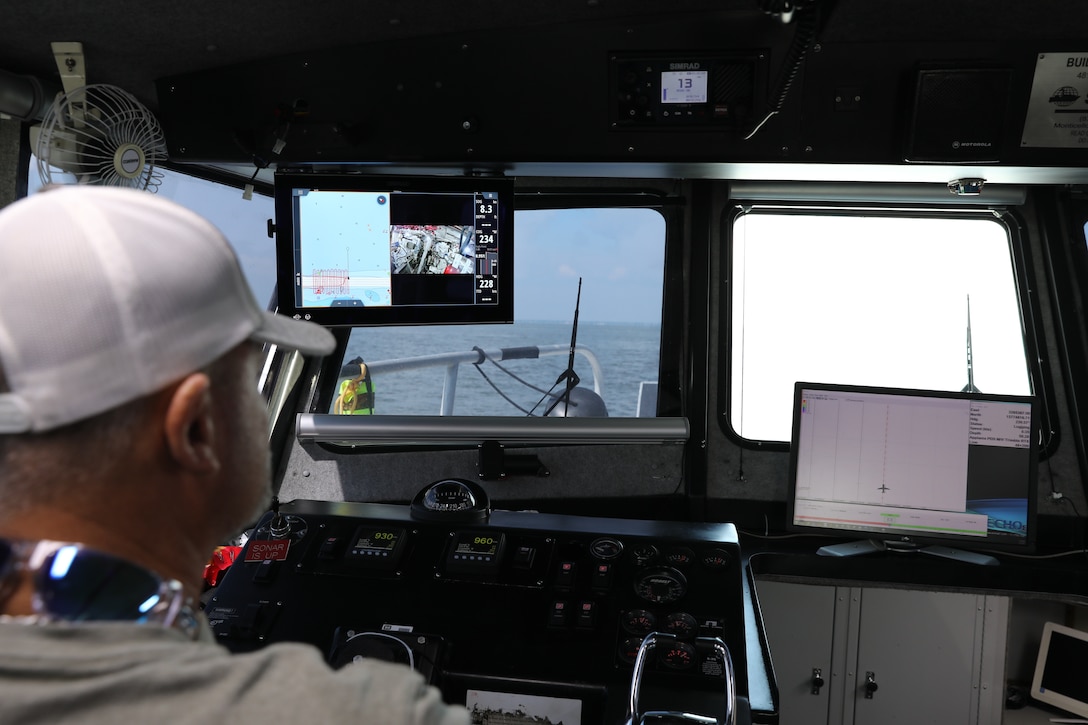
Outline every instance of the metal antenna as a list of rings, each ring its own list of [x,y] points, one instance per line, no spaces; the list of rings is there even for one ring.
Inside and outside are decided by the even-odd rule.
[[[972,393],[978,393],[982,392],[975,386],[973,375],[972,348],[971,329],[970,306],[970,298],[968,293],[967,298],[967,320],[966,343],[966,352],[967,366],[968,382],[961,392]]]
[[[556,381],[556,385],[565,380],[566,386],[564,393],[555,400],[545,411],[545,417],[562,401],[564,405],[564,416],[568,414],[571,391],[581,381],[574,369],[574,365],[580,303],[580,296],[583,278],[579,277],[577,294],[573,322],[567,369],[559,375]]]

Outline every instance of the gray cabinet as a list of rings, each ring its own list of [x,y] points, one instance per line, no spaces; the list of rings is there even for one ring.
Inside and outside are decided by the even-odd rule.
[[[871,587],[838,587],[775,581],[758,581],[757,594],[764,619],[780,696],[780,725],[806,725],[817,723],[868,725],[891,725],[897,723],[983,724],[1000,723],[1004,698],[1004,663],[1009,599],[999,596]]]
[[[836,591],[834,587],[800,585],[773,581],[757,581],[756,593],[762,614],[779,694],[780,725],[828,723],[829,693],[833,687],[831,667]],[[818,687],[812,682],[817,673],[825,683]]]

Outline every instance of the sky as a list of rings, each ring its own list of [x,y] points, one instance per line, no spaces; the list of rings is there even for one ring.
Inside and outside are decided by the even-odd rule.
[[[579,320],[589,322],[632,322],[660,324],[663,284],[665,228],[664,218],[657,212],[649,209],[520,210],[515,217],[516,318],[527,320],[571,320],[578,296],[578,278],[582,278]]]
[[[199,213],[217,226],[234,247],[246,277],[260,304],[270,303],[275,283],[275,243],[267,234],[267,221],[274,216],[272,199],[254,194],[252,201],[243,199],[242,191],[204,180],[175,173],[167,170],[157,193]],[[41,186],[33,161],[28,178],[28,193],[33,193]]]

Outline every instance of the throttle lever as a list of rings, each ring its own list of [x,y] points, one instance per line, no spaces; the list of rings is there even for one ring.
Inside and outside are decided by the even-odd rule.
[[[725,709],[723,719],[708,716],[678,711],[651,711],[640,714],[638,702],[642,684],[643,674],[647,660],[659,641],[679,639],[675,634],[655,632],[646,635],[641,644],[635,659],[630,690],[626,725],[643,725],[649,720],[679,721],[701,725],[736,725],[737,702],[736,679],[729,649],[719,637],[696,637],[696,642],[710,645],[722,660],[725,692]]]

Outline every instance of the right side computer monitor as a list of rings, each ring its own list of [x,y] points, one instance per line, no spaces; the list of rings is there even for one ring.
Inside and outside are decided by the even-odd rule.
[[[788,529],[876,541],[904,548],[938,546],[969,550],[1031,551],[1034,545],[1038,449],[1038,406],[1035,397],[807,383],[795,384],[788,498]]]

